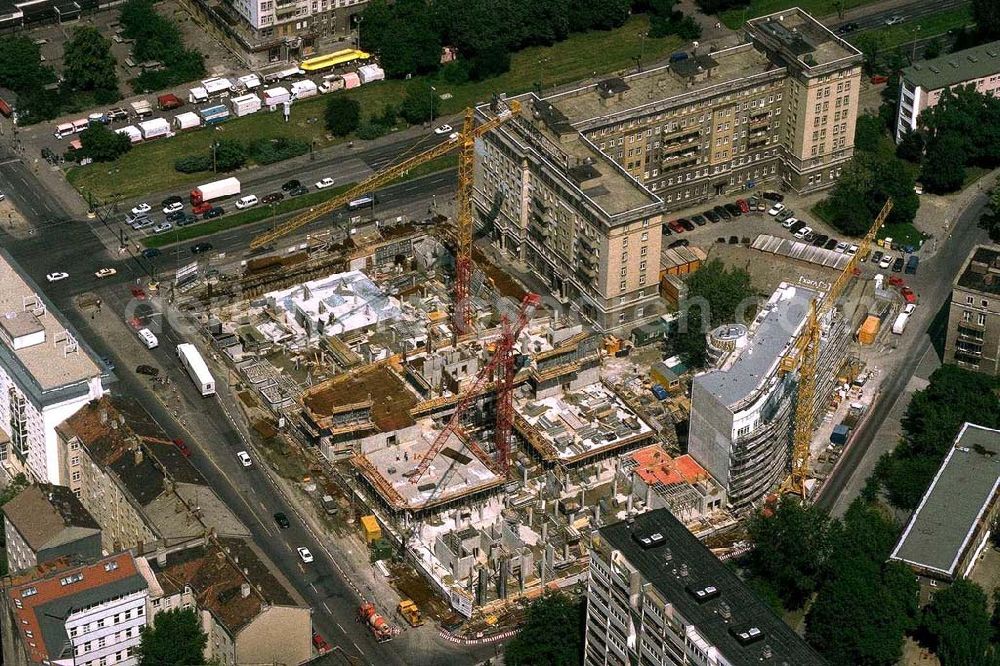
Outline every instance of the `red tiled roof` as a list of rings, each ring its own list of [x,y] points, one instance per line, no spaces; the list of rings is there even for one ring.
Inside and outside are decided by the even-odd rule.
[[[706,472],[691,456],[686,454],[673,459],[660,445],[653,445],[633,452],[631,457],[638,465],[635,471],[646,484],[661,483],[665,485],[672,485],[682,483],[695,483],[706,476]]]

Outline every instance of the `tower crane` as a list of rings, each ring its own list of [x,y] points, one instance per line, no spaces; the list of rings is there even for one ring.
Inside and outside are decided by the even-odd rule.
[[[514,348],[516,340],[541,301],[538,295],[529,293],[522,299],[515,322],[511,322],[504,316],[503,332],[491,359],[478,373],[473,383],[456,406],[451,418],[435,439],[416,467],[409,475],[410,482],[415,485],[425,473],[432,461],[444,447],[450,433],[461,433],[461,420],[464,413],[478,396],[490,378],[500,374],[496,379],[497,399],[497,412],[496,435],[497,460],[493,471],[504,477],[509,469],[509,448],[513,417],[512,396],[515,371],[514,364]],[[489,460],[488,455],[470,438],[466,438],[468,447],[482,460]]]
[[[799,369],[800,376],[795,414],[791,474],[783,483],[781,489],[782,493],[798,495],[804,499],[806,494],[805,484],[810,472],[809,460],[814,420],[814,403],[817,368],[819,360],[821,336],[820,321],[835,305],[850,279],[855,276],[859,262],[868,255],[870,247],[893,207],[893,201],[889,197],[859,245],[858,251],[853,255],[825,295],[811,301],[804,328],[789,354],[782,359],[781,368],[787,372]]]
[[[498,112],[494,117],[476,127],[473,108],[466,108],[462,129],[445,142],[378,172],[339,195],[294,217],[271,230],[258,235],[248,244],[251,250],[259,249],[339,208],[361,195],[369,193],[396,180],[415,167],[457,149],[459,153],[457,201],[457,248],[454,322],[460,334],[469,331],[472,325],[472,311],[469,299],[469,285],[472,269],[473,209],[472,196],[475,149],[475,140],[496,128],[520,112],[521,104],[516,100],[498,102]]]

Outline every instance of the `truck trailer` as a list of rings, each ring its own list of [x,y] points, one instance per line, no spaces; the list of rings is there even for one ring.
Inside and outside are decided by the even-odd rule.
[[[318,94],[317,90],[317,86],[312,80],[304,80],[293,83],[290,88],[292,98],[296,100],[304,99]]]
[[[144,99],[142,99],[130,103],[133,113],[140,118],[151,116],[153,113],[153,109],[149,101]]]
[[[222,97],[227,97],[233,84],[228,78],[218,77],[206,79],[201,81],[201,85],[205,90],[209,98]]]
[[[186,112],[177,115],[173,120],[176,129],[181,130],[197,128],[201,123],[201,118],[196,112]]]
[[[291,95],[288,89],[280,86],[268,89],[263,92],[263,103],[271,110],[278,106],[283,104],[291,99]]]
[[[228,119],[230,115],[229,109],[224,104],[219,104],[199,109],[199,114],[206,125],[215,124],[222,122]]]
[[[155,118],[138,123],[138,127],[142,135],[143,139],[148,140],[165,136],[170,135],[170,124],[165,118]]]
[[[237,195],[241,192],[241,182],[235,177],[228,178],[204,184],[191,191],[190,195],[190,199],[192,206],[198,206],[206,202],[225,197]]]
[[[180,343],[176,348],[178,357],[194,383],[199,389],[203,397],[215,395],[215,383],[206,363],[194,345],[187,343]]]
[[[261,109],[262,103],[259,97],[253,93],[230,98],[229,102],[233,115],[237,117],[241,117],[255,113]]]

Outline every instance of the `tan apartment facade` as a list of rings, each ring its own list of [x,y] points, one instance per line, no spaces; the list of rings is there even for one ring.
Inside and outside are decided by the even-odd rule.
[[[944,360],[964,368],[1000,377],[1000,245],[979,245],[974,248],[954,282],[949,309],[949,317]]]

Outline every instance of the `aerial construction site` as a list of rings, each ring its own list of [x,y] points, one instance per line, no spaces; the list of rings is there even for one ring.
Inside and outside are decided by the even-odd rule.
[[[249,419],[309,457],[311,476],[339,486],[350,506],[349,523],[361,525],[377,559],[393,557],[415,568],[444,604],[466,618],[495,617],[503,608],[551,587],[572,587],[587,576],[587,536],[597,527],[649,509],[667,508],[721,555],[740,546],[740,519],[777,491],[813,496],[871,404],[879,376],[876,359],[889,334],[882,327],[900,307],[902,298],[864,265],[891,201],[860,246],[845,254],[761,235],[745,244],[657,251],[662,306],[639,324],[615,329],[591,320],[553,293],[536,293],[489,252],[489,218],[476,202],[477,141],[521,113],[518,101],[497,99],[484,114],[467,113],[465,126],[448,141],[388,169],[326,203],[253,239],[261,254],[247,262],[238,282],[203,284],[185,295],[199,309],[216,357],[229,367]],[[450,150],[459,152],[458,184],[453,214],[391,226],[359,217],[349,238],[337,246],[314,236],[286,251],[272,250],[277,241],[358,196]],[[663,341],[683,316],[682,283],[676,274],[696,270],[708,255],[730,265],[747,265],[760,298],[750,318],[708,331],[709,367],[696,370],[663,353]]]

